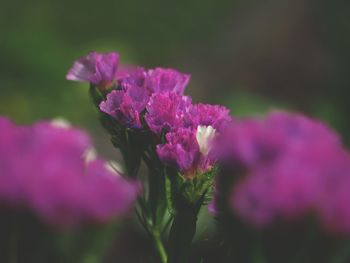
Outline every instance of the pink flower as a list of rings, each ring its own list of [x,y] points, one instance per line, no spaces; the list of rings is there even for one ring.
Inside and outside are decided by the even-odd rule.
[[[114,52],[106,53],[102,53],[92,52],[87,55],[75,61],[72,67],[68,72],[66,78],[69,80],[84,82],[87,82],[97,86],[103,87],[107,87],[112,85],[118,78],[117,71],[119,63],[119,54]]]
[[[226,171],[222,176],[235,176],[234,183],[229,189],[228,204],[233,214],[257,227],[266,227],[279,220],[290,221],[301,219],[311,214],[315,215],[325,228],[345,231],[350,233],[350,207],[347,202],[349,195],[347,190],[350,186],[350,160],[349,155],[344,149],[338,136],[322,123],[300,115],[281,112],[272,112],[264,119],[245,119],[235,122],[225,133],[221,138],[220,151],[221,164],[226,167]],[[218,186],[219,191],[222,186]]]
[[[171,98],[182,97],[182,94],[189,80],[189,76],[178,72],[176,70],[170,69],[157,68],[153,70],[146,70],[140,67],[136,67],[126,73],[119,79],[119,86],[117,90],[113,90],[100,105],[101,112],[102,111],[118,120],[121,124],[129,128],[133,128],[138,129],[142,128],[141,119],[142,114],[146,112],[146,105],[152,101],[154,101],[153,96],[163,98],[166,96],[170,96]]]
[[[148,71],[148,83],[150,88],[153,93],[170,92],[177,93],[175,94],[183,95],[185,89],[190,79],[190,75],[181,73],[173,69],[160,68],[156,68]]]
[[[108,167],[106,162],[100,159],[87,160],[83,157],[92,146],[89,138],[86,133],[77,129],[56,126],[47,122],[40,122],[32,126],[17,126],[13,124],[6,118],[0,118],[0,203],[5,206],[11,207],[15,209],[28,209],[43,220],[51,224],[62,227],[67,227],[86,222],[105,222],[113,218],[125,215],[131,208],[137,196],[139,189],[138,184],[127,181]]]
[[[184,121],[188,111],[191,105],[191,98],[186,96],[175,94],[177,93],[158,93],[153,95],[148,103],[146,108],[147,112],[145,115],[145,119],[151,131],[157,134],[161,134],[164,129],[168,131],[177,129],[185,126]]]

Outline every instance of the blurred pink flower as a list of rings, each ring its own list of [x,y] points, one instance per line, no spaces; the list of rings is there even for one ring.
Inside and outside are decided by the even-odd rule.
[[[127,181],[108,167],[106,162],[100,159],[87,159],[83,157],[92,146],[90,139],[86,133],[77,129],[66,127],[59,127],[47,122],[40,122],[31,126],[16,126],[6,118],[0,117],[0,203],[4,206],[20,209],[28,209],[40,218],[51,224],[62,227],[67,227],[86,222],[105,222],[116,217],[124,216],[131,209],[140,188],[137,183]]]
[[[235,122],[225,133],[221,139],[220,150],[222,163],[241,173],[231,176],[238,176],[232,187],[228,201],[233,213],[245,221],[259,227],[270,225],[278,220],[292,221],[300,219],[311,214],[316,215],[325,228],[350,232],[350,206],[347,201],[350,196],[348,189],[350,189],[350,161],[349,154],[345,151],[337,134],[320,122],[300,115],[283,112],[272,112],[264,119],[245,119]]]

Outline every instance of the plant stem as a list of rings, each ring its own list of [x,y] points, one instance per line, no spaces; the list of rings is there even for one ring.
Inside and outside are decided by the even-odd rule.
[[[156,248],[162,263],[167,263],[167,254],[165,248],[161,239],[161,237],[159,231],[153,231],[152,234],[154,240],[154,244]]]
[[[174,221],[172,225],[169,238],[170,246],[170,256],[169,263],[184,263],[188,262],[189,256],[191,249],[192,241],[195,235],[196,231],[196,227],[198,214],[199,210],[195,207],[191,206],[185,206],[180,208],[174,217]]]
[[[255,242],[255,246],[253,252],[253,259],[254,263],[264,263],[266,262],[264,256],[262,245],[261,237],[259,236],[257,236]]]
[[[18,236],[18,232],[15,228],[11,236],[9,248],[9,263],[16,263],[18,262],[17,255],[17,248]]]

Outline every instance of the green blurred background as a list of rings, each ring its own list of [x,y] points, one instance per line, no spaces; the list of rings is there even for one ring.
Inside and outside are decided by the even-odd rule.
[[[17,0],[2,0],[0,12],[0,113],[10,116],[20,122],[29,122],[43,118],[64,117],[76,124],[93,130],[96,125],[95,117],[88,100],[86,86],[65,81],[65,73],[75,59],[92,50],[105,51],[116,50],[120,52],[123,62],[141,64],[149,67],[160,66],[173,67],[192,74],[192,80],[187,92],[195,99],[213,103],[222,103],[231,108],[234,114],[260,113],[270,107],[286,107],[319,117],[329,122],[347,138],[350,130],[348,104],[350,77],[350,2],[338,0],[275,0],[264,1],[250,0],[194,0],[190,1],[180,0],[170,2],[158,0],[144,1],[129,0],[75,1],[62,0],[58,1],[40,0],[23,1]]]
[[[86,85],[65,81],[65,74],[75,59],[93,50],[102,51],[118,50],[121,54],[122,62],[153,67],[158,66],[173,67],[193,75],[187,91],[197,101],[225,104],[236,115],[260,114],[271,108],[281,107],[306,113],[328,122],[341,134],[346,142],[350,142],[350,88],[350,1],[332,0],[269,0],[265,1],[249,0],[184,0],[170,1],[102,0],[98,1],[86,0],[69,1],[37,0],[26,1],[14,0],[2,0],[0,11],[0,114],[9,116],[22,124],[37,120],[64,117],[74,124],[89,130],[94,137],[100,152],[108,157],[115,156],[108,139],[98,124],[94,110],[89,101]]]

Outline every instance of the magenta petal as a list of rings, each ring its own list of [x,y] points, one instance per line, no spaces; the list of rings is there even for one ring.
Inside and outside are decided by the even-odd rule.
[[[199,103],[201,104],[196,104],[191,107],[189,114],[189,122],[192,126],[197,127],[198,125],[211,126],[218,131],[222,131],[232,121],[232,117],[231,117],[228,109],[223,106],[219,105],[215,105],[205,104]]]
[[[58,127],[48,122],[41,122],[31,126],[16,126],[4,118],[0,118],[0,205],[18,209],[26,209],[48,223],[60,227],[69,227],[86,222],[104,222],[115,217],[126,215],[131,208],[136,198],[139,188],[137,184],[129,182],[122,178],[116,173],[111,172],[104,161],[100,160],[90,161],[84,159],[85,154],[92,146],[89,136],[81,130],[67,127]]]
[[[157,145],[157,152],[160,159],[166,164],[174,166],[181,171],[184,172],[191,170],[191,168],[195,168],[195,162],[200,156],[198,143],[197,143],[194,131],[190,129],[184,129],[180,128],[175,132],[171,132],[166,135],[166,143],[162,145]]]
[[[147,112],[145,115],[145,119],[149,127],[154,133],[159,134],[161,133],[163,129],[172,130],[179,128],[184,126],[185,117],[191,104],[191,98],[186,96],[179,95],[174,93],[163,93],[159,94],[155,94],[151,97],[149,102],[146,108]]]
[[[102,101],[100,105],[100,110],[105,113],[113,117],[116,117],[117,115],[117,111],[120,107],[120,105],[121,105],[125,95],[125,92],[120,90],[114,90],[108,94],[106,100],[107,101]]]
[[[110,85],[117,80],[117,71],[119,63],[119,54],[114,52],[107,53],[103,53],[91,52],[86,56],[79,59],[75,61],[72,67],[68,72],[66,78],[69,80],[84,82],[88,82],[94,85],[105,87]]]
[[[86,213],[97,221],[102,222],[108,221],[111,218],[118,216],[122,216],[130,212],[133,204],[139,192],[139,187],[137,183],[130,182],[117,175],[106,168],[106,163],[101,160],[96,160],[88,164],[88,174],[86,182],[86,188],[88,189],[85,193],[85,202],[91,205],[86,205]]]
[[[149,81],[149,85],[151,89],[154,93],[169,92],[173,92],[182,95],[190,79],[190,75],[181,73],[173,69],[160,68],[156,68],[148,71]]]
[[[100,106],[100,110],[117,119],[121,124],[125,125],[130,128],[142,128],[141,120],[140,119],[140,115],[145,108],[145,106],[148,100],[148,93],[144,90],[142,90],[137,87],[131,87],[127,92],[123,90],[114,90],[107,95],[106,101],[101,102]]]
[[[96,68],[97,58],[98,56],[96,52],[92,52],[87,55],[87,56],[80,58],[74,62],[73,66],[72,67],[68,72],[66,78],[68,80],[86,82],[90,82],[90,80],[96,73]]]
[[[317,217],[325,228],[350,231],[350,225],[338,218],[350,218],[350,206],[345,205],[343,198],[348,198],[350,195],[346,194],[350,186],[350,156],[344,149],[336,133],[318,121],[310,119],[301,115],[282,112],[272,112],[264,119],[249,119],[237,120],[221,136],[219,145],[222,163],[227,167],[231,167],[232,171],[241,170],[241,174],[234,174],[230,176],[239,176],[238,181],[233,187],[228,201],[233,213],[245,221],[259,227],[270,225],[278,220],[283,220],[289,222],[299,220],[311,214]]]

